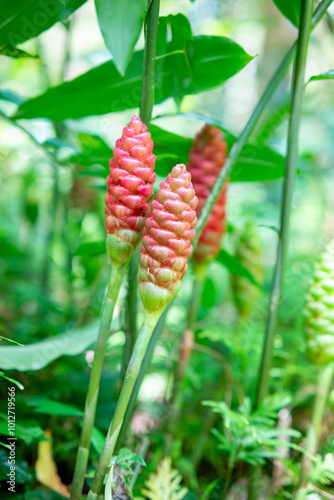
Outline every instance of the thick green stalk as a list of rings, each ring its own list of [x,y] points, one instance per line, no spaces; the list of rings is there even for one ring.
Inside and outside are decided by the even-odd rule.
[[[140,116],[143,122],[148,125],[151,119],[152,111],[154,103],[155,79],[155,72],[156,50],[158,26],[160,2],[160,0],[148,0],[148,10],[145,25],[145,35],[144,62],[141,97]]]
[[[147,314],[143,326],[138,335],[130,361],[126,373],[122,389],[119,397],[114,415],[106,437],[104,447],[102,451],[88,495],[86,500],[96,500],[101,490],[105,476],[108,470],[109,464],[112,457],[124,418],[135,383],[138,377],[143,359],[146,351],[154,328],[160,315],[152,314]]]
[[[199,237],[204,227],[208,217],[225,183],[229,177],[233,168],[237,161],[242,150],[255,128],[261,115],[283,78],[288,68],[294,57],[297,46],[297,43],[295,42],[284,58],[268,84],[262,96],[253,111],[245,127],[232,147],[222,170],[217,178],[216,182],[203,207],[196,227],[196,234],[194,242],[195,249]],[[313,14],[311,28],[313,30],[324,15],[333,0],[322,0]]]
[[[89,456],[89,452],[96,411],[97,401],[99,392],[100,380],[105,352],[106,347],[110,331],[110,324],[120,288],[128,267],[129,261],[117,267],[113,267],[110,281],[104,303],[102,307],[100,324],[94,352],[94,356],[85,406],[83,424],[75,466],[71,492],[71,500],[80,500],[82,492]]]
[[[277,254],[277,258],[272,285],[269,308],[262,359],[261,363],[256,405],[260,404],[264,397],[267,395],[269,383],[269,372],[271,364],[272,351],[274,334],[276,329],[283,273],[284,262],[287,251],[289,235],[289,225],[291,208],[298,153],[299,129],[302,113],[302,107],[304,91],[305,72],[305,68],[310,31],[313,0],[303,0],[301,6],[301,15],[299,35],[297,45],[297,51],[293,76],[291,106],[288,134],[286,162],[281,211],[280,229],[278,237]]]
[[[297,49],[293,75],[291,105],[288,134],[286,159],[281,210],[280,227],[277,248],[277,257],[272,284],[262,357],[260,367],[255,407],[259,405],[268,392],[274,337],[277,325],[279,305],[281,293],[284,265],[288,245],[290,216],[298,153],[299,130],[302,113],[302,108],[304,89],[306,59],[311,27],[313,0],[302,0],[301,7],[300,26],[297,44]],[[260,471],[260,467],[255,467],[251,472],[249,484],[249,500],[255,500],[258,496],[258,488]]]
[[[148,126],[151,119],[154,102],[156,48],[159,16],[160,0],[148,0],[148,10],[145,23],[145,40],[142,87],[141,94],[140,116],[143,122]],[[133,276],[137,276],[139,261],[138,254],[133,254],[129,268],[129,274],[128,291],[126,305],[126,316],[127,320],[126,341],[124,355],[124,361],[126,362],[131,354],[137,333],[136,329],[137,307],[137,281]]]
[[[124,375],[128,365],[136,338],[137,334],[137,277],[139,262],[139,247],[132,256],[128,271],[128,288],[126,301],[125,322],[125,342],[123,360],[123,368],[122,372]]]
[[[317,390],[314,403],[311,422],[307,432],[306,451],[311,455],[315,455],[318,447],[318,439],[320,426],[322,421],[328,394],[334,374],[334,364],[333,363],[321,368],[318,377]],[[298,488],[295,495],[295,500],[305,500],[306,496],[312,462],[309,456],[303,455],[301,474],[300,476]]]
[[[160,317],[158,322],[154,329],[153,333],[150,339],[141,367],[139,375],[136,380],[134,388],[131,395],[129,403],[127,407],[122,427],[119,438],[119,443],[122,443],[127,430],[130,423],[143,379],[146,373],[148,367],[150,363],[157,341],[161,334],[164,327],[167,314],[170,307],[170,303]]]

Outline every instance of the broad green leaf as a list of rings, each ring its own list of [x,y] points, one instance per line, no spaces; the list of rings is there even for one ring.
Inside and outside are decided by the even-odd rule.
[[[30,118],[45,117],[55,121],[62,121],[68,118],[80,118],[85,116],[96,115],[120,111],[130,108],[140,107],[143,55],[143,51],[137,51],[134,55],[124,77],[121,77],[112,61],[107,62],[90,70],[82,75],[69,82],[65,82],[59,86],[51,88],[39,96],[24,102],[19,108],[16,117],[21,118]]]
[[[37,398],[31,398],[29,402],[29,406],[33,406],[36,413],[41,413],[49,415],[70,416],[80,417],[84,414],[82,411],[70,405],[63,403],[44,397],[39,397]]]
[[[166,36],[167,24],[170,28],[172,37],[169,47],[169,50],[176,55],[173,59],[174,71],[171,78],[168,82],[172,85],[173,89],[172,93],[175,101],[179,107],[180,104],[184,95],[183,83],[189,74],[189,67],[190,63],[187,54],[187,45],[192,41],[192,36],[190,24],[187,18],[182,14],[165,16],[159,18],[159,35],[165,38]]]
[[[334,70],[329,70],[328,72],[313,76],[309,79],[309,82],[313,81],[324,80],[333,80],[334,78]]]
[[[96,8],[99,26],[104,39],[105,44],[113,56],[114,63],[120,74],[124,75],[126,69],[131,59],[135,45],[139,37],[142,27],[146,12],[147,0],[137,0],[134,2],[130,0],[95,0],[95,4]]]
[[[266,181],[282,178],[284,174],[284,158],[277,152],[265,146],[259,145],[246,145],[243,149],[238,161],[234,167],[231,178],[231,182]],[[156,156],[156,166],[155,170],[157,174],[162,177],[166,177],[176,163],[187,163],[190,149],[192,145],[192,139],[183,137],[165,130],[155,125],[151,124],[150,129],[154,143],[154,152]],[[89,167],[93,165],[101,165],[103,169],[95,167],[94,171],[89,170],[89,175],[95,175],[105,178],[109,172],[108,166],[110,158],[112,157],[112,151],[102,140],[98,141],[94,135],[89,142],[86,134],[86,139],[90,146],[83,145],[83,152],[72,156],[66,161]],[[224,129],[224,135],[230,148],[235,139],[231,133]],[[87,171],[83,170],[81,173],[88,175]]]
[[[19,108],[15,118],[31,118],[44,117],[56,121],[60,121],[70,118],[80,118],[85,116],[102,114],[140,107],[143,55],[143,51],[136,51],[133,56],[124,77],[120,76],[113,62],[109,61],[91,70],[71,81],[50,89],[40,96],[26,101]],[[189,68],[182,81],[182,95],[194,94],[211,89],[220,85],[239,71],[252,59],[238,44],[224,37],[201,37],[193,37],[188,50]],[[179,55],[171,52],[169,43],[163,58],[158,61],[156,75],[156,81],[155,104],[159,103],[170,97],[174,97],[175,91],[173,84],[174,66],[177,62]]]
[[[231,182],[266,181],[277,179],[283,177],[284,173],[284,158],[278,153],[270,148],[260,145],[245,145],[233,169],[231,177]],[[172,167],[177,163],[187,163],[190,149],[192,144],[192,140],[164,130],[159,127],[151,124],[150,129],[154,143],[154,152],[157,156],[156,167],[156,171],[158,175],[165,176],[169,173]],[[235,139],[230,132],[224,130],[224,135],[230,148]]]
[[[273,0],[275,4],[282,14],[288,19],[289,19],[292,24],[297,27],[299,26],[301,6],[301,0]]]
[[[232,40],[225,37],[211,36],[199,36],[194,38],[193,45],[189,50],[189,56],[190,60],[192,85],[189,90],[184,94],[195,94],[216,87],[233,76],[246,66],[253,58],[248,54],[236,43]]]
[[[0,44],[8,45],[13,47],[24,42],[29,39],[37,36],[41,33],[48,29],[54,24],[67,18],[79,7],[87,0],[41,0],[37,2],[36,0],[18,0],[12,1],[4,0],[0,0],[0,10],[1,14],[0,29]]]
[[[233,169],[231,177],[231,181],[235,182],[256,181],[268,181],[277,179],[284,176],[284,157],[272,149],[268,147],[260,145],[251,145],[247,144],[243,148],[238,160]]]
[[[62,355],[77,355],[81,353],[91,345],[96,339],[98,327],[98,321],[95,321],[89,325],[57,336],[53,336],[39,342],[28,344],[23,347],[17,346],[0,346],[0,368],[6,370],[17,370],[22,372],[32,370],[40,370]],[[115,329],[119,328],[119,319],[114,319],[111,325],[111,329]]]
[[[241,276],[246,278],[254,284],[260,287],[260,286],[255,280],[251,274],[240,262],[236,257],[230,254],[226,250],[222,249],[221,250],[216,260],[225,266],[229,271],[233,275]]]
[[[39,56],[30,54],[24,51],[19,49],[14,46],[10,45],[1,44],[0,47],[0,55],[15,58],[28,58],[26,57],[35,58],[39,58],[37,57]]]
[[[106,245],[105,241],[99,241],[97,242],[92,242],[84,243],[78,246],[79,247],[75,250],[74,255],[80,256],[87,255],[100,255],[106,253]]]

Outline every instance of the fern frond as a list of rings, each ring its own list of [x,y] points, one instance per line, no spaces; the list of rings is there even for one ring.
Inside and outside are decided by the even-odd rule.
[[[182,478],[178,471],[172,468],[171,462],[171,458],[165,458],[158,467],[156,473],[150,475],[149,479],[145,484],[145,489],[140,492],[149,500],[182,500],[187,492],[187,488],[182,488],[180,485]]]

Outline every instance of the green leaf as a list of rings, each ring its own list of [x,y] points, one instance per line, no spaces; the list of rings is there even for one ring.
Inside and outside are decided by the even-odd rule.
[[[329,70],[328,72],[317,75],[315,75],[310,78],[308,83],[312,81],[325,80],[333,80],[334,78],[334,70]]]
[[[188,78],[190,62],[187,53],[187,43],[192,40],[192,36],[190,24],[187,18],[182,14],[165,16],[159,18],[159,34],[158,36],[162,34],[165,39],[167,26],[169,24],[171,31],[172,39],[169,45],[170,52],[176,54],[173,59],[174,71],[171,78],[167,82],[172,85],[173,89],[172,94],[178,106],[180,106],[184,94],[183,85],[184,79]]]
[[[0,44],[15,46],[24,42],[29,39],[37,36],[41,33],[48,29],[57,22],[65,19],[71,15],[75,10],[83,4],[87,0],[42,0],[38,2],[35,0],[17,0],[11,2],[7,0],[0,0],[1,23],[0,24]]]
[[[233,169],[231,176],[231,181],[235,182],[260,181],[268,181],[277,179],[283,177],[284,175],[285,162],[284,157],[272,149],[268,147],[260,145],[254,145],[246,144],[243,149]]]
[[[105,440],[105,436],[102,433],[98,428],[94,426],[92,433],[92,437],[91,439],[92,445],[99,456],[102,452],[104,445]]]
[[[232,40],[225,37],[211,36],[200,36],[194,37],[193,44],[189,51],[190,62],[192,71],[191,77],[193,85],[187,93],[194,94],[216,87],[233,76],[246,66],[253,58],[248,54],[236,43]]]
[[[15,460],[15,479],[16,483],[21,484],[31,482],[32,477],[29,471],[28,463],[20,458],[17,452],[17,456]],[[14,465],[9,463],[8,458],[8,452],[0,448],[0,481],[4,483],[8,480],[8,478],[10,471],[10,467]],[[16,500],[21,497],[18,495],[13,495],[13,493],[10,493]],[[6,496],[2,489],[2,497]]]
[[[260,286],[255,280],[251,274],[240,262],[236,257],[230,254],[226,250],[222,249],[221,250],[216,260],[225,266],[229,271],[233,275],[241,276],[246,278],[254,284],[259,287]]]
[[[63,334],[47,338],[39,342],[28,344],[23,347],[17,346],[0,346],[0,368],[6,370],[14,369],[22,372],[30,370],[40,370],[62,355],[78,355],[88,348],[96,339],[98,327],[98,321],[95,321],[89,325],[73,331],[68,331]],[[119,328],[119,318],[112,320],[111,329],[115,329]]]
[[[29,405],[35,407],[35,412],[50,415],[69,416],[80,417],[84,414],[82,411],[70,405],[42,397],[34,398],[29,400]]]
[[[243,149],[236,164],[233,169],[231,177],[231,182],[268,181],[277,179],[284,176],[284,157],[275,151],[268,147],[260,145],[252,145],[246,144]],[[165,177],[176,163],[187,163],[190,149],[192,145],[192,140],[169,132],[151,124],[150,129],[154,143],[154,152],[157,156],[156,165],[156,170],[157,174]],[[224,129],[224,135],[230,148],[235,140],[234,136],[229,132]]]
[[[24,422],[24,426],[20,426],[17,422],[15,428],[15,436],[19,439],[24,441],[28,446],[34,441],[38,441],[44,438],[44,433],[43,429],[36,424],[25,421]],[[0,418],[3,420],[0,420],[0,431],[1,435],[5,436],[9,436],[8,425],[8,415],[0,414]]]
[[[1,44],[0,47],[0,55],[5,56],[16,58],[26,58],[28,57],[33,58],[37,58],[40,56],[36,55],[32,55],[24,51],[19,49],[14,46],[10,45]]]
[[[276,6],[285,17],[290,20],[290,21],[294,26],[299,27],[300,16],[301,6],[301,0],[273,0]]]
[[[24,388],[24,386],[19,382],[11,378],[6,376],[7,375],[3,374],[5,373],[0,371],[0,377],[1,377],[12,383],[18,387],[19,389],[23,390]]]
[[[270,148],[260,145],[246,145],[243,149],[235,166],[232,172],[231,182],[268,181],[273,180],[283,177],[284,173],[284,158],[278,153]],[[192,139],[183,137],[163,129],[151,123],[149,128],[154,142],[154,152],[156,156],[156,163],[155,172],[162,177],[166,177],[176,163],[187,163],[190,149],[192,145]],[[96,136],[89,136],[85,133],[85,139],[91,146],[83,145],[83,151],[68,158],[66,161],[89,167],[93,165],[100,165],[104,168],[98,168],[94,167],[94,172],[85,170],[79,173],[87,175],[95,175],[105,179],[109,172],[108,166],[110,158],[112,157],[112,149]],[[235,139],[234,136],[229,132],[224,129],[224,136],[230,149]]]
[[[123,78],[118,72],[114,63],[109,61],[91,70],[71,81],[50,89],[40,96],[26,101],[19,108],[15,118],[35,118],[42,117],[57,121],[62,121],[69,118],[80,118],[85,116],[96,115],[140,107],[143,55],[143,51],[135,51]],[[180,91],[182,95],[193,94],[208,90],[220,85],[240,70],[252,59],[238,44],[224,37],[206,37],[202,36],[193,38],[189,47],[187,57],[191,63],[183,78]],[[173,85],[175,69],[174,65],[178,63],[179,54],[172,54],[172,46],[168,44],[163,58],[157,62],[155,104],[159,103],[170,97],[174,97],[176,91]]]
[[[134,2],[130,0],[95,0],[95,4],[100,28],[105,44],[112,54],[115,65],[119,72],[123,75],[131,59],[135,45],[140,35],[146,12],[147,0],[137,0]]]
[[[139,107],[140,103],[143,57],[143,51],[135,52],[124,77],[121,77],[112,60],[90,70],[82,75],[69,82],[65,82],[59,86],[49,89],[43,94],[25,102],[19,107],[16,118],[31,118],[44,117],[56,121],[60,121],[70,118],[80,118],[85,116],[96,115],[125,110],[126,109]]]
[[[100,241],[98,242],[90,242],[81,244],[75,251],[73,255],[81,256],[86,255],[100,255],[106,253],[106,242],[104,241]]]
[[[192,145],[192,140],[167,131],[151,123],[149,129],[150,130],[154,144],[154,153],[156,156],[156,166],[155,170],[157,174],[163,177],[166,177],[176,163],[186,163],[188,160],[189,151]]]

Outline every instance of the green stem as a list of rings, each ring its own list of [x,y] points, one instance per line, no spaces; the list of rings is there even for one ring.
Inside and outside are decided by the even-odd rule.
[[[193,288],[192,292],[191,301],[189,305],[188,314],[188,329],[193,331],[196,322],[198,318],[199,311],[201,306],[201,302],[207,269],[207,265],[203,266],[205,267],[201,266],[195,269],[195,278],[193,284]]]
[[[117,267],[113,267],[110,281],[104,303],[102,307],[100,324],[94,352],[94,358],[91,371],[89,385],[86,399],[81,437],[76,460],[71,493],[71,500],[80,500],[81,496],[89,457],[89,452],[96,411],[97,402],[99,391],[100,381],[106,347],[110,332],[110,325],[118,295],[123,279],[126,273],[129,262],[129,261]]]
[[[148,125],[151,119],[152,111],[154,103],[155,79],[155,72],[156,50],[158,26],[159,14],[160,0],[148,0],[148,10],[145,25],[145,35],[144,62],[141,97],[140,116],[143,122]]]
[[[302,113],[302,107],[304,90],[305,68],[310,31],[313,0],[303,0],[301,6],[301,15],[299,35],[297,45],[297,51],[294,69],[292,89],[291,108],[290,114],[285,169],[281,212],[280,229],[278,238],[277,253],[277,258],[272,285],[264,346],[261,364],[256,404],[259,405],[268,392],[269,378],[269,372],[271,363],[273,340],[276,328],[281,290],[284,262],[287,251],[289,235],[289,224],[296,168],[298,157],[298,149],[299,129]]]
[[[233,465],[229,465],[228,468],[224,486],[220,500],[225,500],[227,494],[230,486],[232,477],[233,469]]]
[[[289,123],[286,158],[281,211],[280,226],[277,248],[277,257],[272,284],[262,357],[260,366],[259,377],[255,407],[259,405],[267,394],[269,386],[269,374],[272,360],[273,342],[277,324],[285,258],[287,253],[289,234],[289,225],[293,192],[298,154],[298,148],[299,130],[302,113],[305,75],[305,68],[311,25],[313,0],[302,0],[301,7],[300,25],[294,69],[292,88],[291,107]],[[258,496],[257,479],[257,472],[253,471],[249,483],[249,500],[255,500]]]
[[[307,433],[306,450],[310,455],[315,455],[318,447],[318,439],[320,426],[322,421],[328,394],[334,374],[334,364],[332,363],[324,367],[322,367],[318,375],[317,391],[313,407],[312,419]],[[305,500],[307,492],[310,473],[312,462],[309,456],[304,455],[302,461],[301,475],[300,475],[298,488],[295,495],[295,500]]]
[[[147,16],[145,22],[145,40],[144,55],[143,72],[141,96],[140,115],[143,122],[148,126],[151,119],[152,111],[154,103],[156,50],[158,26],[159,16],[160,0],[148,0]],[[126,340],[124,352],[124,366],[127,366],[127,362],[131,354],[136,335],[137,303],[137,280],[133,278],[137,276],[139,261],[138,254],[134,254],[131,260],[129,271],[129,284],[126,305],[126,316],[127,320],[126,336]]]
[[[125,341],[123,361],[123,368],[122,372],[124,375],[129,362],[135,342],[137,333],[137,277],[139,262],[139,247],[132,256],[128,271],[128,288],[126,302],[125,337],[126,337]]]
[[[175,373],[175,379],[172,393],[166,413],[167,415],[167,428],[165,448],[165,454],[170,455],[172,449],[173,437],[182,413],[182,385],[184,378],[186,369],[188,365],[191,352],[191,346],[185,357],[182,347],[184,344],[188,343],[189,333],[193,334],[194,327],[197,320],[200,307],[207,268],[207,266],[204,268],[196,269],[191,298],[188,310],[188,322],[187,329],[184,333],[182,338],[178,361]]]
[[[141,367],[139,375],[136,380],[134,388],[131,395],[129,403],[127,407],[122,427],[119,438],[119,443],[122,443],[130,423],[138,396],[139,391],[144,377],[151,360],[157,341],[161,334],[165,324],[166,317],[170,307],[170,303],[160,317],[158,322],[154,329],[153,333],[150,339]]]
[[[148,451],[150,443],[149,439],[146,434],[143,437],[141,446],[139,452],[138,450],[138,455],[144,460]],[[142,469],[142,468],[141,464],[137,462],[134,467],[133,473],[130,480],[130,490],[133,491],[133,489],[136,483],[138,477]]]
[[[210,435],[212,429],[217,419],[218,414],[209,409],[205,411],[204,422],[205,422],[197,439],[191,455],[190,460],[195,469],[197,469],[203,455],[204,450]],[[218,390],[214,398],[215,401],[219,401],[224,400],[228,407],[231,407],[232,391],[232,373],[231,369],[227,363],[224,364],[218,384]],[[242,401],[240,401],[241,405]]]
[[[204,227],[208,217],[223,187],[239,157],[242,150],[255,128],[261,115],[283,78],[288,68],[294,57],[297,46],[297,43],[295,42],[284,58],[268,84],[261,98],[252,113],[245,127],[232,147],[223,168],[218,176],[213,188],[208,197],[202,209],[196,228],[196,234],[194,243],[194,247],[197,245],[198,239]],[[322,0],[316,9],[312,18],[312,22],[311,29],[313,30],[319,22],[332,2],[332,0]]]
[[[153,314],[147,314],[144,324],[138,335],[130,361],[127,370],[123,385],[117,404],[115,412],[106,437],[104,447],[102,451],[88,495],[86,500],[96,500],[101,490],[105,476],[108,470],[109,464],[113,454],[131,395],[136,381],[138,377],[143,359],[146,351],[154,328],[158,320],[159,315]]]

